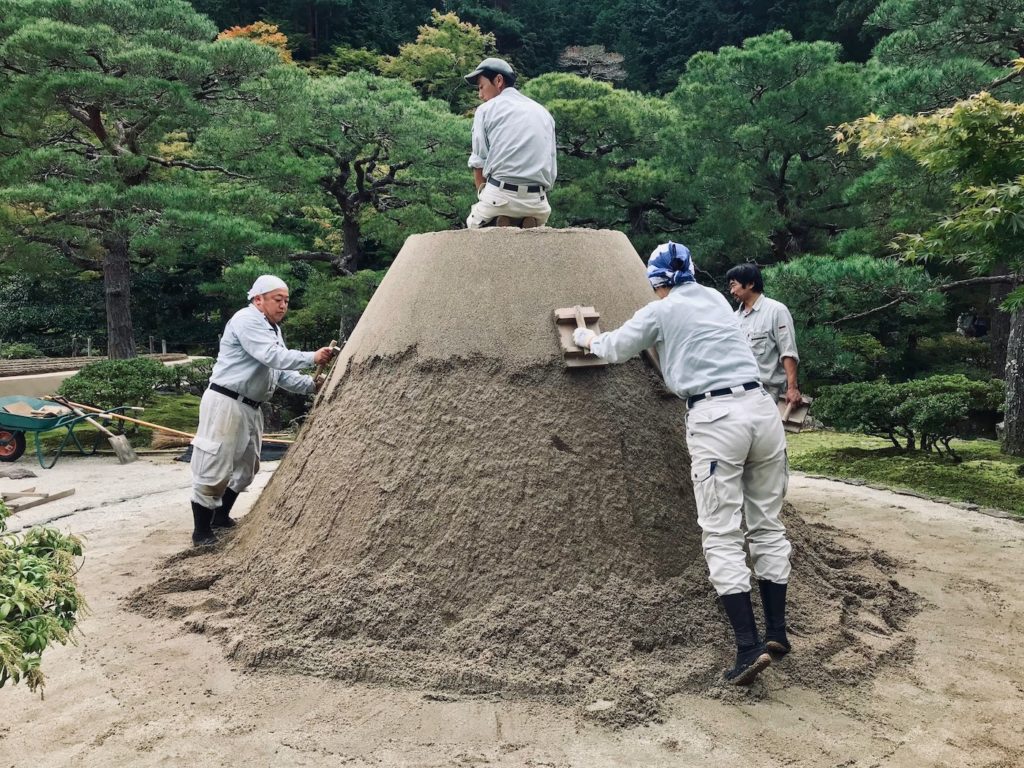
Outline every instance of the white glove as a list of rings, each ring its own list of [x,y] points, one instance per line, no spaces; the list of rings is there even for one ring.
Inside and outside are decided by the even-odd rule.
[[[591,341],[598,335],[590,329],[577,327],[573,332],[573,341],[577,346],[585,349],[589,349]]]

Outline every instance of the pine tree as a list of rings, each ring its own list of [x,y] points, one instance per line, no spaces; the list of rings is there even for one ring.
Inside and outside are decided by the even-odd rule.
[[[229,258],[229,254],[261,239],[255,220],[270,203],[253,195],[238,175],[197,150],[203,131],[216,120],[223,100],[240,98],[239,86],[279,62],[277,51],[242,39],[215,40],[217,29],[183,0],[0,0],[0,179],[0,252],[9,263],[20,258],[64,260],[85,271],[103,273],[110,358],[134,357],[131,290],[133,270],[173,261],[183,256]],[[282,245],[269,235],[263,245]]]

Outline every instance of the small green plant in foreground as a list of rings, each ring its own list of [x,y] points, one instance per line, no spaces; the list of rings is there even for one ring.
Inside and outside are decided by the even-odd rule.
[[[85,603],[78,589],[76,559],[82,555],[81,541],[76,537],[63,534],[53,528],[33,527],[20,534],[6,534],[6,520],[11,512],[0,500],[0,580],[0,688],[10,680],[16,683],[23,680],[33,692],[43,689],[44,679],[41,667],[42,652],[53,642],[64,644],[73,640],[73,631],[80,613],[85,610]]]
[[[843,479],[853,479],[894,488],[911,490],[922,494],[1004,510],[1024,516],[1024,477],[1020,474],[1024,459],[1002,454],[998,442],[990,440],[953,440],[953,446],[963,461],[954,464],[936,454],[896,449],[888,440],[859,434],[824,431],[807,431],[788,436],[788,451],[791,468],[802,472]]]

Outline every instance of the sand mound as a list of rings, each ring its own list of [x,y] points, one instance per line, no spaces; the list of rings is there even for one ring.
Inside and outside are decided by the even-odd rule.
[[[643,362],[570,371],[563,366],[550,316],[554,307],[593,303],[606,327],[616,327],[650,296],[640,261],[623,236],[603,231],[492,231],[447,233],[410,238],[361,320],[317,409],[256,506],[222,550],[211,555],[174,559],[161,582],[131,598],[140,610],[189,616],[191,630],[220,633],[233,657],[252,667],[281,667],[325,676],[470,693],[559,697],[610,723],[627,724],[657,717],[661,700],[676,691],[707,691],[726,696],[745,695],[720,686],[718,675],[729,659],[729,635],[706,577],[682,431],[684,409]],[[778,664],[778,676],[827,692],[834,685],[856,684],[911,650],[899,630],[916,601],[890,579],[895,565],[879,554],[849,552],[790,513],[786,519],[795,545],[791,622],[800,662]]]

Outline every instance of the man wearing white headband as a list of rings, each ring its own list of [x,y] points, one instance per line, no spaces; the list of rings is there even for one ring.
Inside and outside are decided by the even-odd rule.
[[[624,362],[650,347],[656,347],[666,385],[687,403],[687,443],[703,549],[713,584],[733,628],[736,642],[736,664],[724,674],[729,683],[749,685],[772,660],[790,651],[785,624],[786,587],[789,576],[791,547],[779,518],[787,483],[786,438],[774,399],[761,385],[757,361],[726,299],[718,291],[696,284],[692,257],[684,245],[669,242],[656,248],[648,262],[648,278],[659,300],[647,304],[619,329],[599,335],[581,327],[574,332],[574,343],[613,363]],[[745,539],[762,596],[766,623],[765,638],[759,635],[751,601],[751,571],[746,562]]]
[[[274,275],[261,275],[248,292],[250,304],[234,314],[225,327],[208,388],[201,400],[198,431],[192,441],[193,450],[191,466],[193,480],[192,509],[194,521],[193,544],[199,546],[216,542],[213,528],[230,528],[236,523],[228,516],[238,496],[251,482],[258,469],[263,430],[262,403],[270,398],[277,387],[301,394],[313,394],[322,383],[296,371],[328,362],[336,351],[326,346],[314,352],[293,351],[286,347],[279,325],[288,311],[289,291],[285,282]]]

